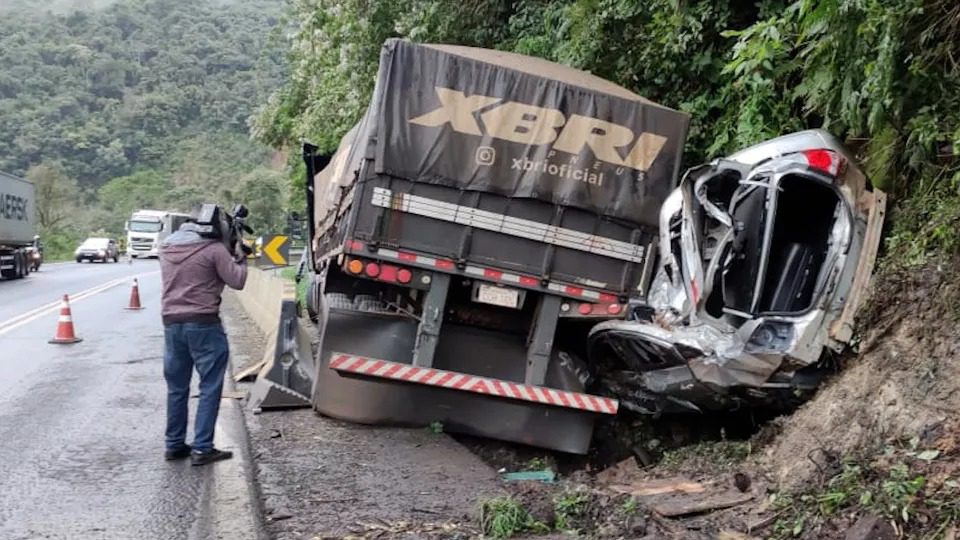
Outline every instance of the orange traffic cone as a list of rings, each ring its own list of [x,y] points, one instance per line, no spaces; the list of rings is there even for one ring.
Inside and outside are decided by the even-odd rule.
[[[72,319],[68,296],[66,293],[63,297],[57,329],[55,337],[49,341],[49,343],[58,344],[68,344],[80,342],[82,339],[76,336]]]
[[[134,277],[133,285],[130,296],[129,305],[124,309],[131,310],[140,310],[144,309],[141,305],[138,284],[138,280]]]

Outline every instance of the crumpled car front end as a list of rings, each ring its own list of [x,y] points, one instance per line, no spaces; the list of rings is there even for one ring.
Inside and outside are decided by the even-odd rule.
[[[601,367],[602,384],[618,396],[626,408],[645,413],[731,409],[745,405],[779,406],[796,401],[815,389],[827,370],[829,351],[841,351],[852,339],[853,318],[868,284],[877,251],[885,206],[885,194],[871,186],[844,145],[822,130],[810,130],[780,137],[688,171],[661,210],[658,268],[643,305],[637,306],[634,319],[604,322],[590,331],[589,348],[592,361]]]

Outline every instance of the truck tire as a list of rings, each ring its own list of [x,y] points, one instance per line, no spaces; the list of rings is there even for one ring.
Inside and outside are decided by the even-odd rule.
[[[14,257],[14,279],[23,279],[26,275],[25,266],[26,266],[23,254],[18,252]]]

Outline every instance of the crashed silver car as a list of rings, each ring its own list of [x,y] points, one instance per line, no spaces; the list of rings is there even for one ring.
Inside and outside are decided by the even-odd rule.
[[[841,351],[852,339],[854,316],[868,284],[878,247],[885,208],[885,193],[872,187],[850,152],[825,131],[811,130],[780,137],[688,171],[660,211],[660,259],[645,305],[637,307],[633,319],[603,322],[590,331],[589,348],[591,360],[607,367],[599,371],[602,385],[615,393],[624,407],[642,413],[721,410],[747,405],[775,406],[789,404],[813,390],[829,370],[830,351]]]

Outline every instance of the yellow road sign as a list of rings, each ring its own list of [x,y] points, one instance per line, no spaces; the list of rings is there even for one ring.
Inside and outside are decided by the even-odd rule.
[[[266,236],[261,238],[260,247],[260,257],[262,262],[278,266],[285,266],[289,264],[289,237],[284,235],[276,235],[274,236]]]

